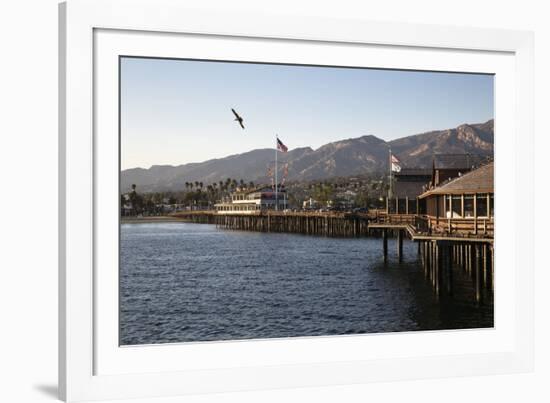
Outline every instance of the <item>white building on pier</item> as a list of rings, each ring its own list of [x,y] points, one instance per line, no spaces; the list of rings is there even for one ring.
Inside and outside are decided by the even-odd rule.
[[[234,192],[225,200],[214,205],[218,214],[258,214],[264,211],[268,211],[277,210],[282,211],[288,208],[288,202],[285,187],[279,188],[277,192],[270,186],[263,187],[250,190],[238,190]]]

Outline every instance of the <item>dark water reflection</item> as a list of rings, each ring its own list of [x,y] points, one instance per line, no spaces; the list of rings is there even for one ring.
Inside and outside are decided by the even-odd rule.
[[[418,262],[416,244],[404,242],[404,263],[396,264],[395,245],[390,239],[389,265],[383,265],[381,240],[373,238],[340,239],[281,234],[223,231],[210,225],[179,223],[142,224],[123,224],[121,230],[121,283],[120,320],[121,344],[135,344],[345,334],[423,330],[493,327],[493,308],[491,303],[478,307],[473,303],[471,281],[459,273],[455,274],[455,297],[436,300]]]

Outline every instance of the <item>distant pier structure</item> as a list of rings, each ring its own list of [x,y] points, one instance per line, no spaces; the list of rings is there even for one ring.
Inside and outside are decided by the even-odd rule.
[[[269,211],[283,211],[288,208],[288,203],[286,190],[284,186],[279,185],[275,191],[273,187],[267,186],[260,187],[253,189],[239,189],[223,200],[215,205],[216,212],[221,215],[249,215]]]
[[[253,231],[260,232],[279,232],[331,237],[366,237],[377,232],[369,228],[369,221],[376,219],[376,212],[361,214],[327,212],[293,212],[285,211],[261,210],[254,213],[232,213],[227,211],[221,214],[215,211],[193,211],[176,213],[173,216],[189,222],[214,224],[220,228],[231,230]]]

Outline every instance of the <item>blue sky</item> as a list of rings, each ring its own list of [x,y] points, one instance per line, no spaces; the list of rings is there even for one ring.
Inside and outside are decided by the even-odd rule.
[[[307,146],[316,148],[329,142],[370,134],[388,140],[432,130],[451,128],[464,123],[481,123],[494,117],[493,76],[487,75],[321,67],[134,58],[123,58],[121,64],[121,169],[167,164],[176,165],[218,158],[259,148],[274,148],[276,133],[290,149]],[[243,118],[246,129],[242,130],[234,119],[230,108],[235,108]]]

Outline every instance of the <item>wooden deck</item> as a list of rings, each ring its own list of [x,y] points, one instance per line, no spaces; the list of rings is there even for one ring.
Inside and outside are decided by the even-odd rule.
[[[380,230],[403,230],[407,232],[411,240],[416,241],[432,240],[437,241],[469,242],[484,242],[493,243],[493,238],[482,235],[478,236],[472,236],[457,234],[434,233],[432,234],[420,231],[412,224],[400,224],[396,223],[392,224],[378,223],[369,223],[369,228]]]

